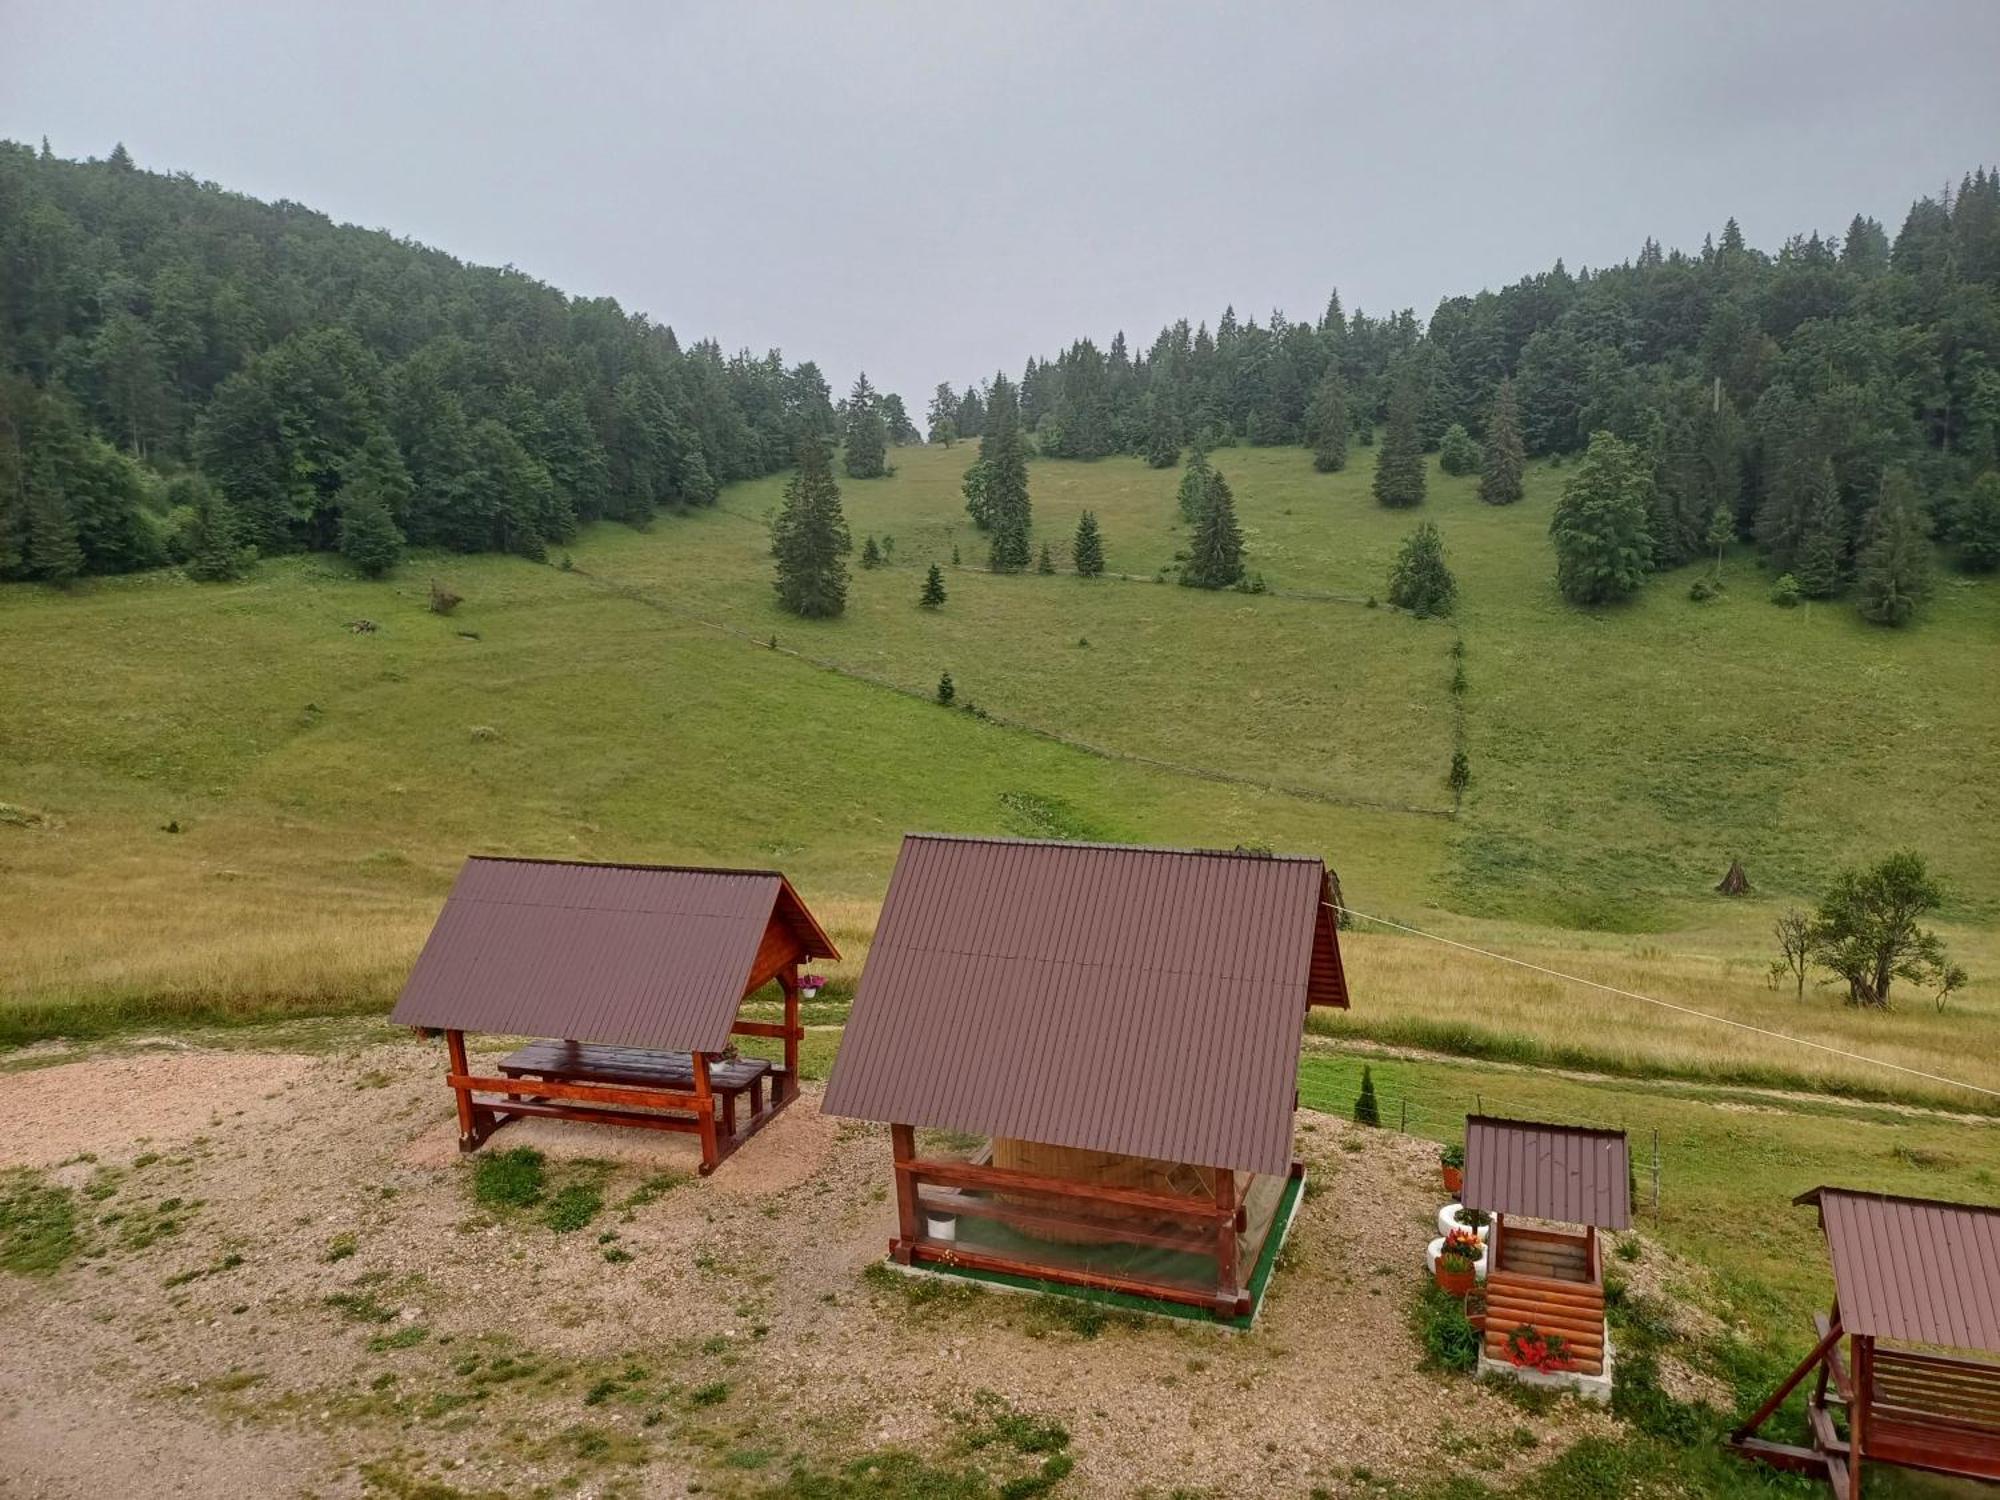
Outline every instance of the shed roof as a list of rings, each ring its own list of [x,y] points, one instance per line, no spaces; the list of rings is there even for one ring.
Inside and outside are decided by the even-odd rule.
[[[1842,1324],[1851,1333],[1927,1344],[2000,1353],[2000,1209],[1821,1186],[1794,1201],[1816,1204],[1827,1241]]]
[[[1473,1115],[1467,1118],[1462,1202],[1469,1208],[1618,1230],[1630,1224],[1630,1168],[1625,1132]]]
[[[822,1106],[829,1113],[1213,1166],[1279,1174],[1289,1166],[1300,1029],[1308,1004],[1347,1005],[1325,867],[1319,858],[915,834],[905,837]]]
[[[683,1050],[716,1051],[724,1047],[746,988],[771,976],[757,973],[760,947],[774,924],[791,937],[800,956],[838,957],[837,951],[782,874],[766,871],[600,864],[474,856],[466,861],[391,1015],[400,1024]]]

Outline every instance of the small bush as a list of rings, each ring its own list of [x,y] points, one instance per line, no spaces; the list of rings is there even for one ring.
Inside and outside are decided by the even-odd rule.
[[[1720,581],[1706,577],[1699,577],[1691,584],[1688,591],[1689,600],[1696,603],[1708,602],[1720,596],[1723,591]]]
[[[1460,1300],[1426,1280],[1411,1308],[1410,1323],[1423,1349],[1421,1368],[1426,1370],[1466,1373],[1476,1369],[1480,1346],[1480,1336],[1471,1323]]]
[[[506,1209],[528,1207],[540,1200],[546,1187],[545,1162],[541,1153],[533,1148],[523,1147],[479,1158],[475,1168],[474,1193],[476,1201],[489,1208]]]
[[[433,613],[443,616],[448,616],[463,602],[461,596],[434,579],[430,583],[428,608]]]
[[[1796,606],[1802,601],[1803,595],[1798,581],[1794,575],[1788,573],[1778,576],[1773,585],[1770,596],[1772,603],[1788,608]]]
[[[326,1263],[335,1263],[350,1257],[356,1253],[358,1246],[357,1236],[352,1232],[345,1232],[333,1237],[329,1242],[321,1259]]]

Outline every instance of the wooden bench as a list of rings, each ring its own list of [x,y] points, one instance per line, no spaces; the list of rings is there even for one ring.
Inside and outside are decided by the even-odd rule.
[[[502,1059],[495,1076],[475,1075],[467,1062],[462,1032],[446,1031],[450,1068],[447,1081],[459,1097],[460,1150],[475,1151],[493,1132],[516,1118],[545,1117],[693,1134],[700,1138],[702,1176],[712,1172],[720,1162],[792,1101],[799,1091],[791,1071],[757,1058],[731,1059],[634,1047],[547,1040],[530,1043]],[[738,1099],[749,1094],[749,1114],[739,1123]]]

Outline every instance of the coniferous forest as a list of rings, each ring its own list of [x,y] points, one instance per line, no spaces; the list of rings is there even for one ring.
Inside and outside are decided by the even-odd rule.
[[[1381,318],[1344,310],[1336,293],[1316,322],[1222,316],[1214,329],[1178,321],[1135,355],[1120,332],[1105,351],[1086,338],[1050,361],[1030,361],[1018,385],[1021,417],[1042,454],[1086,460],[1122,451],[1165,467],[1181,453],[1237,444],[1307,446],[1321,469],[1340,467],[1343,432],[1383,451],[1375,489],[1384,505],[1421,505],[1422,469],[1411,467],[1410,431],[1425,452],[1454,442],[1448,471],[1466,471],[1472,442],[1484,444],[1484,497],[1500,504],[1519,497],[1519,457],[1568,459],[1602,431],[1637,451],[1630,489],[1645,511],[1641,532],[1650,567],[1672,567],[1711,553],[1719,516],[1729,536],[1757,543],[1774,574],[1794,575],[1809,596],[1869,582],[1874,539],[1895,532],[1911,491],[1920,496],[1924,527],[1970,571],[1986,569],[2000,451],[2000,172],[1980,169],[1949,191],[1916,200],[1893,238],[1877,220],[1857,214],[1841,236],[1797,235],[1771,255],[1749,247],[1733,218],[1692,255],[1647,242],[1634,262],[1572,273],[1561,263],[1499,291],[1445,298],[1424,323],[1410,309]]]
[[[265,204],[188,177],[140,171],[121,147],[106,161],[75,162],[0,142],[0,579],[65,579],[180,562],[196,578],[232,577],[258,554],[339,549],[371,576],[391,568],[404,545],[542,556],[600,517],[642,526],[663,510],[711,503],[719,485],[791,466],[806,435],[831,443],[839,426],[827,383],[815,365],[679,342],[673,331],[606,299],[573,298],[513,270],[476,267],[381,232],[343,226],[294,203]],[[900,401],[887,396],[873,426],[914,437]]]

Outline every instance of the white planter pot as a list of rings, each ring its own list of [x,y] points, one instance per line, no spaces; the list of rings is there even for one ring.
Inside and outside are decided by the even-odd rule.
[[[801,987],[800,992],[801,998],[805,1000],[813,1000],[821,990],[818,986],[813,987]]]
[[[1462,1211],[1462,1204],[1452,1203],[1444,1206],[1438,1213],[1437,1222],[1440,1235],[1447,1234],[1454,1228],[1475,1232],[1482,1244],[1487,1241],[1490,1224],[1480,1226],[1475,1231],[1471,1225],[1462,1221],[1459,1216]]]
[[[1440,1236],[1429,1243],[1426,1254],[1427,1269],[1434,1275],[1445,1243],[1444,1237]],[[1473,1267],[1476,1281],[1483,1284],[1486,1279],[1488,1256],[1482,1243],[1481,1253],[1475,1261]]]
[[[950,1243],[955,1242],[957,1229],[957,1217],[953,1215],[933,1215],[926,1215],[927,1237],[933,1240]]]

